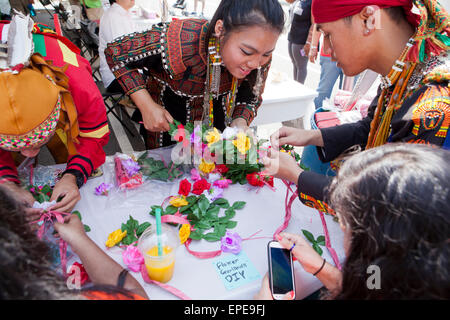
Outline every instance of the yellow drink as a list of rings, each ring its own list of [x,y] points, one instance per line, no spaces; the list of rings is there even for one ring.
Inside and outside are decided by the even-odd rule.
[[[169,281],[172,278],[173,274],[175,260],[175,256],[172,247],[168,246],[163,246],[163,256],[158,256],[158,247],[154,246],[147,251],[145,257],[145,263],[147,270],[150,279],[165,283]]]

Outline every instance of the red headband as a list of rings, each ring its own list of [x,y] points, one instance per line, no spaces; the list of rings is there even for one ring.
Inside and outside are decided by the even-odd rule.
[[[411,12],[412,6],[412,0],[313,0],[312,5],[312,14],[313,14],[315,23],[323,23],[335,21],[345,17],[352,16],[359,13],[366,6],[372,5],[377,6],[382,9],[385,8],[400,6],[404,9],[408,22],[415,27],[417,27],[421,17]]]

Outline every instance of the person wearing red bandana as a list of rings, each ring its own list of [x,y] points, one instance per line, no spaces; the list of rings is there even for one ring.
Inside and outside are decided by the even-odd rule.
[[[286,144],[297,146],[315,145],[321,161],[328,162],[340,157],[352,148],[369,149],[388,143],[401,142],[426,144],[449,149],[450,141],[448,130],[450,122],[450,63],[449,59],[450,39],[450,16],[441,5],[435,0],[313,0],[312,11],[317,28],[324,35],[324,48],[347,76],[354,76],[369,68],[381,75],[381,84],[378,90],[378,94],[370,105],[368,116],[358,122],[315,130],[305,130],[283,127],[270,136],[274,152],[264,161],[268,172],[297,184],[300,200],[305,204],[323,211],[332,211],[324,201],[325,191],[332,178],[310,171],[303,171],[288,154],[276,151],[279,146]]]

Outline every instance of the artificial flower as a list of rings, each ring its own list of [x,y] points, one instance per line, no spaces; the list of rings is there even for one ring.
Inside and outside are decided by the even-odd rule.
[[[224,164],[217,164],[215,167],[215,171],[218,172],[223,175],[229,171],[229,168]]]
[[[104,182],[99,185],[99,186],[95,188],[95,194],[100,196],[101,195],[108,196],[109,191],[113,186],[112,184],[104,183]]]
[[[186,242],[190,235],[190,224],[183,224],[179,231],[180,244],[184,244]]]
[[[121,229],[117,229],[117,230],[109,234],[108,238],[105,244],[108,247],[112,247],[121,242],[126,235],[127,235],[127,231],[122,231]]]
[[[127,173],[128,177],[131,177],[136,174],[140,170],[140,166],[137,162],[130,158],[128,159],[122,160],[122,165],[125,170]]]
[[[191,180],[195,181],[194,182],[202,179],[201,178],[201,177],[198,171],[196,170],[198,169],[193,168],[191,171]]]
[[[220,173],[212,172],[208,175],[208,182],[213,183],[218,180],[221,179],[222,175]]]
[[[221,238],[221,248],[222,252],[230,252],[234,254],[238,254],[241,250],[242,238],[237,233],[233,232],[227,231],[224,237]]]
[[[171,197],[169,203],[173,206],[179,208],[177,207],[182,207],[188,205],[188,201],[186,200],[185,196],[182,195],[180,196]]]
[[[219,198],[223,198],[223,189],[221,188],[211,188],[208,190],[204,190],[203,193],[210,202],[211,202]]]
[[[193,184],[192,194],[193,193],[199,195],[203,193],[203,191],[208,190],[209,190],[211,186],[212,185],[205,180],[206,179],[202,179],[197,181]]]
[[[190,192],[191,188],[191,183],[186,179],[184,179],[180,181],[179,189],[178,194],[185,196],[188,196]]]
[[[186,138],[186,131],[183,125],[181,124],[180,124],[177,126],[178,130],[176,132],[175,136],[174,134],[174,140],[178,142],[182,142],[183,143],[183,147],[185,147],[189,146],[189,142],[191,142],[187,139]]]
[[[232,182],[232,180],[223,178],[219,180],[216,180],[213,184],[213,186],[223,189],[228,188],[228,187]]]
[[[255,173],[250,173],[246,175],[246,178],[249,184],[253,186],[261,187],[265,185],[266,182],[270,187],[274,187],[273,176],[263,174],[260,172],[253,172]]]
[[[236,139],[232,141],[233,144],[238,150],[241,154],[245,154],[250,148],[251,146],[250,139],[245,133],[241,132],[237,134]]]
[[[144,264],[144,258],[138,248],[132,245],[128,245],[130,246],[127,246],[126,250],[122,252],[123,261],[124,263],[131,271],[135,272],[139,272],[141,268],[142,264]]]
[[[203,159],[202,159],[200,164],[198,168],[199,169],[201,173],[207,174],[213,171],[215,167],[215,163],[213,162],[207,162]]]
[[[79,276],[81,286],[90,281],[90,280],[89,276],[84,267],[83,264],[82,264],[78,262],[74,262],[70,268],[69,267],[69,272],[67,273],[68,277],[76,275],[78,276]],[[78,275],[77,275],[77,271],[78,271]]]
[[[222,134],[222,138],[225,140],[230,140],[234,139],[236,135],[238,132],[238,128],[234,127],[226,127]]]
[[[214,129],[208,131],[205,137],[206,140],[208,144],[208,147],[221,140],[221,135],[219,131],[215,128],[212,128]]]

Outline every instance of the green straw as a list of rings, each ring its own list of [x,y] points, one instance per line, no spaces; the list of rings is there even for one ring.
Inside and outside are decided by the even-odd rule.
[[[159,208],[157,208],[155,214],[156,212],[156,230],[157,234],[158,252],[158,256],[162,256],[163,254],[162,243],[161,236],[162,232],[161,221],[161,209]]]

